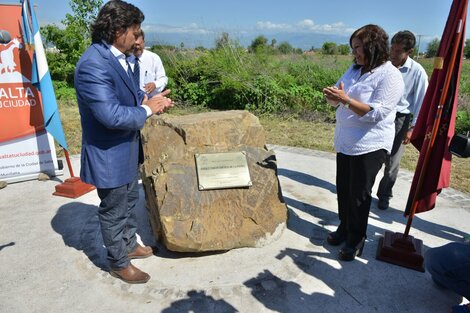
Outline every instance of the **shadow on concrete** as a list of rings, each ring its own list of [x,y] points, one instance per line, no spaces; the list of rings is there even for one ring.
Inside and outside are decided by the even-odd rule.
[[[232,305],[223,300],[215,300],[212,296],[206,295],[205,291],[200,291],[192,290],[187,293],[187,296],[190,298],[180,300],[172,303],[170,307],[162,310],[161,313],[183,313],[187,312],[196,313],[234,313],[239,311],[235,309]]]
[[[277,312],[320,312],[319,308],[316,304],[312,303],[312,295],[303,292],[300,285],[294,282],[284,280],[271,273],[269,270],[265,270],[256,277],[244,282],[244,285],[250,289],[253,296],[268,309]]]
[[[328,231],[322,226],[335,225],[339,225],[339,221],[337,213],[294,199],[284,196],[285,203],[292,208],[309,214],[319,219],[318,224],[311,223],[304,220],[300,220],[296,213],[291,210],[289,213],[288,228],[297,233],[307,238],[311,238],[313,243],[318,245],[320,241],[326,238]],[[432,222],[419,218],[419,215],[415,215],[411,226],[411,230],[415,229],[440,238],[451,241],[461,241],[466,234],[466,232],[444,225]],[[376,202],[375,198],[372,202],[369,218],[368,236],[378,233],[382,235],[389,229],[378,227],[371,225],[370,220],[376,220],[386,224],[403,223],[403,233],[408,219],[403,216],[403,211],[391,207],[386,210],[381,210],[377,208]],[[321,235],[324,237],[317,237]]]
[[[108,271],[107,252],[103,242],[98,215],[98,207],[93,205],[86,204],[79,202],[71,202],[60,207],[51,222],[53,229],[62,236],[64,243],[68,246],[84,252],[93,264],[104,271]]]
[[[51,223],[54,230],[62,236],[65,244],[78,250],[83,251],[93,264],[104,271],[109,271],[107,259],[107,251],[103,242],[98,214],[98,202],[96,206],[79,202],[73,202],[62,206],[58,210]],[[169,259],[196,258],[225,253],[227,251],[221,251],[197,253],[183,253],[170,251],[162,244],[158,243],[152,231],[150,224],[149,217],[144,201],[144,193],[141,183],[139,189],[139,201],[136,206],[137,234],[144,245],[152,246],[158,257]]]
[[[329,182],[318,178],[311,175],[296,171],[288,169],[282,168],[278,168],[278,174],[303,184],[323,188],[333,193],[336,193],[336,186]]]
[[[325,246],[326,252],[307,252],[302,250],[287,248],[280,252],[276,259],[291,258],[294,264],[317,284],[325,284],[324,292],[309,292],[305,290],[296,282],[284,280],[267,270],[265,270],[243,284],[251,290],[252,295],[268,309],[277,312],[401,312],[439,312],[444,311],[460,301],[459,297],[452,293],[443,293],[437,298],[429,298],[429,290],[435,288],[421,273],[415,271],[390,269],[390,265],[383,263],[371,265],[369,257],[362,257],[363,261],[340,262],[338,266],[329,265],[336,257],[337,248]],[[403,279],[403,287],[397,289],[397,279]],[[421,289],[415,287],[422,281],[428,285]],[[385,303],[392,303],[387,307],[381,307]],[[412,281],[420,277],[416,283]],[[389,299],[398,299],[393,302]],[[406,281],[410,281],[407,287]],[[419,308],[415,305],[419,303]]]
[[[0,245],[0,251],[7,247],[14,246],[15,244],[15,242],[10,242],[10,243],[2,245]]]
[[[53,229],[61,235],[65,244],[78,250],[83,251],[93,264],[104,271],[109,271],[107,259],[107,252],[102,237],[98,213],[98,208],[99,202],[95,205],[86,204],[81,202],[71,202],[60,207],[51,222]],[[153,235],[144,203],[144,195],[141,183],[139,189],[139,201],[136,207],[137,229],[137,234],[140,238],[143,244],[155,247],[156,241]]]
[[[423,215],[427,213],[426,212],[420,213],[414,216],[411,226],[411,230],[416,229],[421,231],[432,235],[438,237],[451,241],[461,241],[466,234],[466,232],[444,225],[424,220],[418,216]],[[378,209],[376,204],[378,200],[374,200],[371,206],[371,212],[378,216],[377,217],[370,215],[369,219],[379,220],[384,223],[391,224],[396,222],[403,223],[405,226],[409,218],[403,215],[404,210],[397,209],[390,206],[387,210],[382,210]],[[404,225],[402,232],[406,231]],[[439,208],[435,208],[434,210],[439,210]]]
[[[159,257],[165,259],[175,259],[196,258],[200,258],[208,256],[217,255],[223,254],[228,252],[230,250],[218,251],[194,252],[178,252],[172,251],[167,249],[164,244],[160,244],[158,245],[159,249],[157,255]]]
[[[418,213],[414,218],[411,228],[416,229],[441,238],[446,240],[455,241],[461,241],[466,234],[465,232],[443,225],[437,223],[429,222],[420,218]],[[297,200],[286,197],[284,197],[287,204],[295,208],[321,219],[319,222],[320,225],[338,225],[340,220],[336,221],[337,215],[331,212]],[[308,174],[284,168],[278,168],[278,174],[306,185],[310,185],[326,189],[333,193],[336,193],[336,186],[329,182]],[[377,208],[377,199],[373,198],[371,205],[371,211],[380,217],[369,217],[391,225],[393,222],[407,223],[407,218],[403,217],[403,211],[392,207],[384,211]],[[301,225],[293,230],[302,235],[309,232],[304,226]],[[383,234],[386,229],[382,229],[379,233]],[[405,227],[403,227],[403,232],[405,231]]]
[[[343,262],[339,260],[340,268],[329,265],[336,261],[339,248],[330,246],[326,243],[327,229],[322,225],[338,225],[339,221],[336,213],[288,197],[284,197],[289,207],[288,229],[309,239],[312,244],[323,247],[328,252],[313,252],[287,248],[279,253],[278,259],[289,257],[300,270],[325,284],[331,290],[331,294],[305,293],[296,282],[285,281],[266,270],[244,284],[250,288],[252,293],[266,308],[278,312],[312,312],[312,308],[323,308],[325,312],[359,312],[363,309],[373,307],[376,302],[378,311],[389,312],[438,312],[447,310],[453,305],[462,301],[455,293],[438,291],[434,299],[429,299],[429,292],[435,293],[437,288],[428,275],[384,262],[376,261],[375,254],[379,239],[386,229],[369,224],[366,246],[367,253],[360,258],[364,261]],[[462,231],[420,219],[415,216],[413,225],[424,232],[450,240],[461,240]],[[402,218],[404,231],[406,221],[401,211],[391,208],[386,211],[377,210],[372,206],[373,210],[370,219],[375,219],[390,224]],[[314,223],[303,219],[297,212],[302,211],[320,220]],[[401,299],[388,308],[379,308],[380,304],[391,302],[390,297]],[[403,280],[402,287],[397,289],[397,280]],[[423,307],[413,308],[418,302]]]

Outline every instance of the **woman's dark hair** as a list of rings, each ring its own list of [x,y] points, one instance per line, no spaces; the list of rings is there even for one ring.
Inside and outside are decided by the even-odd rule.
[[[397,33],[392,37],[391,44],[399,44],[403,45],[404,51],[408,52],[409,50],[414,48],[416,44],[416,39],[413,33],[409,31],[405,30],[406,31],[401,31]]]
[[[368,24],[358,29],[351,35],[350,40],[350,45],[352,49],[352,40],[356,38],[362,41],[365,57],[365,63],[362,72],[365,73],[370,71],[379,66],[387,61],[389,57],[389,53],[388,36],[386,32],[378,25]]]
[[[121,0],[111,0],[104,5],[99,12],[97,17],[91,28],[93,43],[101,42],[103,40],[109,44],[113,44],[116,38],[117,31],[125,31],[130,27],[137,24],[140,25],[144,19],[144,15],[141,10],[133,5]]]

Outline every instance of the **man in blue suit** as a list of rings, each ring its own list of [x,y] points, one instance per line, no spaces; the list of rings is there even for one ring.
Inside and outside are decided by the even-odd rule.
[[[149,99],[136,86],[133,80],[133,75],[126,58],[133,53],[135,40],[140,32],[140,26],[144,18],[143,13],[134,5],[118,0],[111,0],[102,7],[92,27],[92,44],[84,53],[77,64],[75,74],[75,85],[83,132],[82,137],[81,166],[80,176],[83,181],[96,186],[100,201],[99,216],[104,243],[107,249],[111,275],[121,279],[128,283],[146,283],[151,276],[130,264],[130,259],[150,257],[153,253],[152,248],[139,245],[136,240],[136,227],[135,207],[138,201],[138,167],[143,158],[140,137],[140,131],[148,117],[154,113],[160,113],[173,104],[166,96],[169,90]]]

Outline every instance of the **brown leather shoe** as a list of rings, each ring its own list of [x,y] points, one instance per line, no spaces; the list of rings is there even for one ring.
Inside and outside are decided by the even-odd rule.
[[[136,267],[131,264],[129,264],[126,268],[122,269],[112,269],[109,274],[113,276],[120,279],[127,283],[132,284],[146,283],[150,278],[150,275],[142,271]]]
[[[153,255],[153,250],[151,247],[147,246],[142,246],[139,244],[137,244],[135,249],[131,252],[128,254],[128,258],[131,259],[141,259],[149,257]]]

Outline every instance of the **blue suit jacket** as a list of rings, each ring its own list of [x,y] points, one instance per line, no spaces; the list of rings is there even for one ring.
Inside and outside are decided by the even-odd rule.
[[[138,173],[138,165],[142,158],[142,153],[139,130],[143,127],[146,119],[146,110],[140,105],[144,94],[138,91],[134,83],[107,45],[100,43],[95,43],[90,46],[82,56],[77,64],[75,72],[75,86],[81,119],[82,131],[81,169],[80,176],[83,181],[94,185],[98,188],[114,188],[127,184],[133,180]]]

